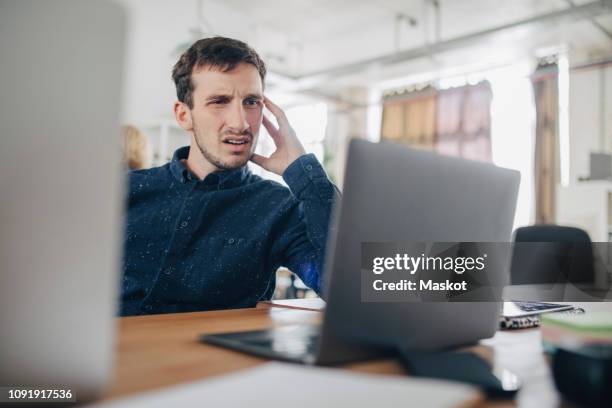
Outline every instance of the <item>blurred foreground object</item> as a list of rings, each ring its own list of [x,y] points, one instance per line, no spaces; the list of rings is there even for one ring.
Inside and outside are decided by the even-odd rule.
[[[574,403],[590,407],[608,407],[612,406],[612,348],[612,315],[606,312],[575,315],[552,314],[542,316],[542,339],[544,347],[552,353],[553,373],[556,386],[566,399]]]
[[[107,383],[112,371],[114,330],[120,259],[121,216],[124,179],[118,145],[120,93],[124,50],[124,13],[116,3],[109,1],[26,1],[0,2],[0,47],[2,54],[0,129],[0,185],[2,192],[0,203],[0,323],[2,334],[0,345],[0,385],[68,390],[81,403],[99,394]],[[46,398],[48,402],[68,402]]]

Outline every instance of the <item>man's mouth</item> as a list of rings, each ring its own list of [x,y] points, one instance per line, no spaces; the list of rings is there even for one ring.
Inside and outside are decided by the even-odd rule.
[[[251,139],[249,136],[236,136],[234,137],[229,137],[223,140],[223,143],[234,145],[241,145],[249,143]]]

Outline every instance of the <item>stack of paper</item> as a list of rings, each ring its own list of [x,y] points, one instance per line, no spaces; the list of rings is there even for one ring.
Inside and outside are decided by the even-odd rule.
[[[546,314],[541,316],[541,322],[542,340],[545,347],[549,349],[557,347],[566,348],[573,348],[589,346],[608,346],[612,347],[612,313],[600,312],[580,315],[564,314]]]
[[[281,407],[285,408],[368,407],[384,408],[389,407],[449,407],[468,406],[478,403],[481,397],[480,393],[470,386],[444,381],[354,373],[338,369],[307,367],[281,363],[269,363],[258,367],[238,372],[230,375],[169,388],[124,399],[93,405],[98,408],[179,407],[212,407],[216,408],[233,407],[266,408]]]

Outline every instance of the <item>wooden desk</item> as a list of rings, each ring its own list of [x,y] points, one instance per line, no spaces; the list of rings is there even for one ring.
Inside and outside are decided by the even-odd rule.
[[[320,302],[308,300],[284,302],[261,302],[257,308],[207,312],[130,317],[118,319],[118,339],[115,378],[104,399],[108,399],[227,373],[256,366],[268,361],[241,353],[199,343],[198,338],[200,334],[268,328],[275,325],[319,322],[321,314],[316,309],[320,307]],[[480,352],[488,347],[492,352],[494,365],[511,370],[523,380],[523,387],[517,398],[519,406],[557,406],[559,401],[541,345],[540,332],[537,328],[517,331],[499,332],[491,339],[484,340],[475,349]],[[394,360],[381,360],[372,362],[348,364],[345,368],[357,371],[390,375],[405,375],[404,369]],[[612,312],[612,304],[608,303],[579,304],[588,311],[605,310]]]
[[[317,323],[322,315],[319,311],[293,309],[264,303],[253,309],[240,309],[219,311],[118,318],[118,340],[114,379],[103,399],[108,399],[171,385],[219,375],[256,366],[267,362],[267,360],[197,342],[200,334],[207,333],[261,329],[273,326],[300,323]],[[381,360],[373,362],[351,364],[349,368],[363,372],[404,375],[404,371],[395,360]]]

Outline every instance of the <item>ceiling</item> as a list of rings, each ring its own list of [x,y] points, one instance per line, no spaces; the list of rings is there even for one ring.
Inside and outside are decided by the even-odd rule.
[[[338,97],[354,88],[378,86],[383,82],[415,77],[427,73],[441,76],[458,67],[478,71],[485,67],[504,65],[563,50],[568,53],[572,64],[612,58],[612,0],[376,0],[291,0],[283,2],[272,0],[116,0],[125,6],[129,19],[126,78],[126,107],[133,117],[141,118],[167,117],[167,104],[176,96],[169,74],[181,52],[197,39],[213,35],[222,35],[243,40],[255,48],[268,65],[267,89],[282,94],[321,95]],[[355,102],[358,97],[347,96]]]
[[[366,69],[377,62],[390,63],[383,59],[404,52],[405,58],[391,58],[393,64],[421,57],[432,44],[448,42],[488,30],[492,32],[459,44],[454,44],[447,49],[452,50],[488,43],[491,49],[497,49],[501,46],[513,46],[512,42],[520,41],[523,48],[541,48],[565,42],[576,48],[598,52],[612,46],[612,1],[568,0],[411,0],[352,1],[348,0],[299,0],[283,2],[272,0],[224,0],[222,4],[236,13],[237,20],[248,26],[252,36],[257,39],[258,47],[267,59],[272,70],[291,78],[302,78],[318,73],[332,73],[337,76],[343,67],[355,66],[351,71]],[[206,10],[213,0],[201,0],[204,19],[215,32],[224,32],[224,23],[207,17]],[[586,18],[586,13],[593,17],[598,27]],[[420,54],[409,54],[406,50],[421,50]],[[281,41],[268,41],[270,37],[282,37]],[[499,32],[493,31],[500,27],[507,27]],[[574,5],[576,12],[570,11]]]

